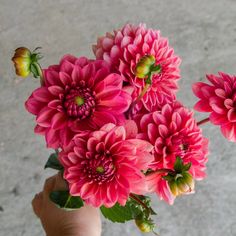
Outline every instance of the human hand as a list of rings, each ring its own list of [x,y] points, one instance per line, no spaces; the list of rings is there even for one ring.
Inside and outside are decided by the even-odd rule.
[[[85,204],[81,209],[68,211],[59,208],[50,200],[49,195],[52,191],[59,190],[64,190],[68,188],[60,173],[51,177],[46,180],[44,186],[43,191],[35,195],[34,199],[32,200],[32,204],[34,212],[40,219],[47,236],[101,236],[101,222],[100,217],[99,210]]]

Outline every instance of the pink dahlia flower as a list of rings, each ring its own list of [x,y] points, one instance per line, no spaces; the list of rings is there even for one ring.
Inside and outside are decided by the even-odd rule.
[[[191,167],[189,171],[195,180],[202,180],[205,176],[205,172],[207,159],[206,155],[208,154],[208,140],[202,136],[202,133],[193,117],[193,113],[188,110],[177,102],[175,103],[164,105],[161,111],[157,111],[143,116],[139,122],[141,133],[137,136],[148,141],[154,145],[154,162],[149,166],[155,171],[163,169],[169,169],[174,170],[174,164],[176,160],[176,157],[180,157],[184,164],[191,162]],[[160,199],[165,199],[169,204],[173,204],[175,198],[171,192],[167,181],[161,177],[168,173],[160,171],[149,175],[147,177],[149,185],[150,191],[154,191],[159,195]]]
[[[93,50],[97,59],[103,59],[112,65],[114,71],[119,73],[123,76],[125,81],[129,82],[134,88],[132,98],[135,99],[142,91],[145,85],[144,79],[141,79],[135,76],[135,72],[136,66],[142,57],[149,55],[153,56],[156,61],[156,65],[161,65],[161,72],[152,76],[152,84],[142,99],[142,103],[136,104],[139,108],[144,105],[147,110],[151,111],[153,106],[155,106],[164,101],[172,101],[178,88],[177,81],[180,77],[180,73],[179,66],[181,61],[179,57],[174,54],[174,50],[168,44],[168,39],[161,37],[159,30],[147,29],[143,23],[138,26],[127,24],[121,30],[117,30],[113,33],[109,33],[97,40],[97,45],[93,45]]]
[[[36,116],[37,125],[34,132],[45,135],[48,147],[57,148],[68,144],[74,135],[75,132],[79,132],[85,130],[93,130],[99,128],[103,125],[110,122],[115,124],[124,120],[124,112],[128,109],[131,102],[131,98],[129,94],[122,89],[122,77],[117,74],[111,73],[108,64],[102,60],[91,61],[83,57],[79,58],[68,55],[63,57],[59,65],[50,66],[49,68],[44,70],[44,85],[34,91],[26,102],[26,109]]]
[[[153,157],[150,153],[154,147],[149,142],[142,140],[136,139],[137,128],[134,122],[130,122],[125,126],[117,126],[111,123],[105,125],[97,131],[78,134],[74,138],[68,148],[60,153],[60,160],[65,169],[64,173],[64,177],[69,183],[70,194],[74,196],[80,196],[86,203],[96,207],[103,205],[107,207],[112,207],[117,202],[122,205],[125,205],[130,193],[143,194],[147,191],[145,177],[141,170],[147,170],[149,165],[153,160]]]
[[[206,76],[210,84],[200,82],[193,84],[193,91],[196,96],[201,99],[194,106],[195,110],[202,112],[210,112],[209,118],[212,123],[220,126],[223,134],[227,139],[231,141],[236,142],[236,76],[233,76],[220,72],[218,76],[214,75],[208,75]]]

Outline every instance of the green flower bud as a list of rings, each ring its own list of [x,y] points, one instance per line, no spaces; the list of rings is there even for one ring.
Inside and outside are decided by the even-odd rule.
[[[146,78],[152,71],[153,65],[154,67],[155,61],[156,61],[154,56],[150,55],[145,55],[147,56],[142,57],[139,61],[136,66],[135,73],[135,75],[139,78]]]
[[[194,180],[191,174],[187,172],[183,172],[180,174],[175,174],[177,175],[173,176],[173,179],[169,180],[168,183],[171,191],[174,196],[178,196],[184,194],[192,192],[194,189]]]
[[[38,60],[41,59],[40,53],[35,52],[40,48],[36,48],[32,53],[28,48],[22,47],[15,49],[15,53],[13,57],[12,58],[13,64],[14,62],[15,70],[17,75],[25,78],[26,76],[27,78],[30,74],[31,73],[36,77],[42,76],[42,72],[40,67],[38,63]]]
[[[31,54],[30,50],[24,47],[20,47],[15,50],[15,53],[13,57],[12,56],[12,60],[15,66],[16,74],[19,76],[23,77],[27,77],[30,73],[31,58]]]
[[[136,219],[135,222],[137,226],[140,230],[142,232],[148,233],[149,232],[153,231],[153,230],[155,226],[155,225],[151,219]]]

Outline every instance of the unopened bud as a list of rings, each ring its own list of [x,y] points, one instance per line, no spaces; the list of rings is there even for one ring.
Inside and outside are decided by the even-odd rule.
[[[13,57],[12,56],[12,60],[14,64],[17,76],[26,77],[30,75],[31,72],[35,78],[38,77],[42,77],[42,71],[40,65],[38,64],[38,60],[42,58],[40,55],[41,54],[35,51],[40,48],[36,48],[32,53],[28,48],[22,47],[15,49],[15,53]]]
[[[15,50],[15,53],[12,59],[13,63],[14,62],[16,73],[19,76],[23,77],[27,77],[30,73],[31,58],[31,54],[30,50],[24,47],[20,47]]]
[[[152,71],[152,68],[155,63],[155,61],[156,61],[154,56],[150,55],[146,55],[140,59],[136,66],[135,73],[135,75],[139,78],[144,78],[149,75]]]
[[[173,180],[168,181],[169,186],[171,191],[174,196],[178,196],[184,194],[190,193],[193,192],[194,188],[194,180],[192,176],[188,172],[184,172],[180,174],[178,174],[176,175]]]
[[[142,232],[148,233],[149,232],[153,231],[153,230],[155,226],[155,225],[151,219],[145,219],[147,220],[141,219],[136,219],[135,222],[137,226],[140,230]]]

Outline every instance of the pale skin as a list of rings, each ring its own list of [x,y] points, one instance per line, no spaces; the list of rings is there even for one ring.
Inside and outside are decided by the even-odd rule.
[[[47,236],[101,236],[101,221],[100,217],[99,210],[90,206],[86,205],[81,208],[77,210],[67,211],[60,209],[53,203],[50,201],[49,196],[50,192],[57,190],[64,190],[68,188],[60,173],[51,177],[46,180],[44,186],[43,191],[35,195],[34,199],[32,201],[32,206],[35,214],[41,221],[43,227]]]

